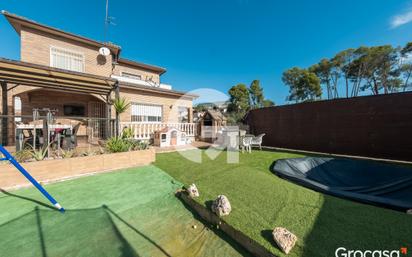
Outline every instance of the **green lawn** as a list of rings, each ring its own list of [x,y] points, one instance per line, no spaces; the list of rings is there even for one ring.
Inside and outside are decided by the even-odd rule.
[[[47,185],[46,189],[68,210],[63,214],[51,209],[46,199],[34,188],[24,189],[0,194],[0,256],[5,257],[46,256],[50,257],[73,256],[111,256],[133,257],[141,256],[242,256],[239,247],[229,240],[224,240],[197,219],[193,215],[174,195],[175,191],[183,186],[154,165],[98,175]]]
[[[269,168],[273,161],[280,158],[296,157],[297,155],[286,153],[254,150],[252,154],[241,154],[239,164],[227,164],[225,155],[220,155],[216,160],[210,160],[203,151],[203,160],[201,164],[190,161],[181,156],[178,152],[158,154],[155,165],[168,173],[177,180],[186,184],[197,183],[201,196],[197,200],[206,206],[221,193],[229,197],[232,207],[232,212],[229,216],[224,218],[229,224],[242,231],[277,255],[284,256],[278,249],[272,241],[271,230],[277,226],[285,227],[297,235],[299,240],[289,256],[334,256],[335,248],[344,247],[348,249],[387,249],[391,250],[406,247],[412,250],[412,216],[402,213],[349,201],[318,193],[281,179],[270,172]],[[198,152],[186,153],[196,156]]]

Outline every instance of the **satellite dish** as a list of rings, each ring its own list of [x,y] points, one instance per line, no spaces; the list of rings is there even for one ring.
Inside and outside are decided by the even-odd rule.
[[[108,56],[110,54],[110,50],[106,47],[102,47],[99,49],[99,53],[104,56]]]

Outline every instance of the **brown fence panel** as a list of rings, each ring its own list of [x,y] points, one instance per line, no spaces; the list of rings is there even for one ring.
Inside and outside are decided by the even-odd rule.
[[[337,154],[342,154],[371,157],[412,161],[412,92],[401,93],[373,96],[368,96],[345,99],[339,99],[272,107],[259,109],[249,112],[246,120],[252,134],[266,133],[262,145],[277,147]]]

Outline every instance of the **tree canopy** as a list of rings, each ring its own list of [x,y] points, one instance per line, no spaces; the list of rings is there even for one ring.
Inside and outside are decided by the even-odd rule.
[[[272,100],[266,99],[264,95],[264,91],[260,84],[260,80],[253,80],[248,88],[245,84],[238,84],[230,88],[228,92],[230,97],[228,108],[228,115],[227,113],[229,123],[238,123],[250,109],[254,109],[258,108],[274,106],[275,104]]]
[[[275,106],[275,104],[272,100],[268,99],[264,99],[266,100],[263,100],[263,107],[268,107]]]
[[[249,89],[250,99],[250,106],[252,109],[259,108],[263,106],[264,98],[263,89],[260,85],[260,81],[258,80],[253,80],[251,84]]]
[[[331,58],[324,58],[315,64],[306,69],[296,67],[286,70],[283,74],[282,80],[286,85],[290,87],[290,94],[287,100],[294,101],[300,101],[315,100],[320,98],[319,91],[316,80],[313,76],[313,73],[319,80],[320,84],[325,90],[325,96],[329,99],[337,98],[342,96],[349,97],[357,96],[361,92],[375,94],[397,92],[402,89],[404,91],[411,87],[412,67],[412,42],[408,42],[404,47],[394,47],[390,45],[372,46],[373,47],[361,46],[355,49],[351,48],[341,51]]]
[[[239,112],[244,112],[248,110],[249,108],[249,96],[250,98],[248,87],[244,84],[237,84],[237,85],[230,88],[229,91],[230,99],[230,103],[228,107],[230,111]]]
[[[284,72],[282,77],[282,81],[290,88],[289,93],[288,101],[293,101],[297,102],[306,101],[312,101],[317,99],[321,97],[322,91],[320,84],[320,80],[316,74],[312,72],[307,69],[303,69],[295,67]]]

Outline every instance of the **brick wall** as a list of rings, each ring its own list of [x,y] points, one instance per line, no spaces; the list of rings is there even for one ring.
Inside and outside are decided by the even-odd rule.
[[[107,154],[92,156],[40,161],[23,163],[22,165],[37,181],[47,183],[55,181],[65,180],[72,178],[115,170],[123,169],[132,167],[148,165],[156,160],[155,150],[151,148],[147,150],[136,151],[120,153]],[[15,167],[9,164],[0,163],[0,188],[4,189],[8,189],[31,186],[31,183],[17,171]]]
[[[103,102],[91,95],[85,94],[78,94],[52,91],[41,89],[23,93],[16,95],[21,98],[22,104],[22,115],[32,115],[33,108],[45,108],[56,109],[57,111],[56,116],[64,116],[64,105],[79,105],[85,107],[85,113],[88,117],[88,104],[92,102]]]
[[[80,43],[76,41],[63,38],[44,32],[28,28],[21,28],[21,61],[28,62],[41,65],[50,66],[50,47],[53,46],[58,47],[77,52],[83,53],[85,58],[85,73],[103,76],[110,77],[112,70],[112,59],[111,55],[105,57],[105,60],[101,59],[103,57],[99,55],[98,50],[99,48]]]
[[[157,83],[161,82],[160,81],[160,78],[159,74],[146,70],[137,68],[137,67],[132,66],[124,64],[117,64],[114,69],[113,74],[119,76],[121,76],[121,72],[127,72],[133,74],[140,75],[142,80],[148,80],[153,79],[151,80]]]
[[[186,107],[190,109],[189,114],[192,112],[192,101],[184,99],[179,99],[179,97],[173,96],[169,96],[162,94],[156,93],[152,93],[131,89],[121,88],[120,95],[121,97],[125,97],[128,101],[132,103],[149,104],[162,105],[163,114],[162,121],[165,122],[169,122],[173,123],[178,122],[177,107],[179,106]],[[131,122],[131,107],[126,112],[122,114],[120,118],[122,122]],[[189,115],[191,120],[191,115]]]
[[[112,74],[121,75],[121,71],[135,73],[142,76],[143,81],[151,78],[154,82],[160,83],[160,76],[152,71],[125,64],[119,64],[112,71],[112,56],[107,56],[105,62],[99,59],[98,47],[92,46],[72,40],[63,38],[52,34],[25,27],[21,27],[21,61],[47,66],[50,66],[50,47],[54,46],[77,52],[83,53],[85,58],[85,73],[108,77]],[[14,114],[14,108],[13,97],[18,95],[22,98],[23,115],[31,115],[33,108],[45,107],[59,109],[59,116],[63,114],[63,104],[70,103],[85,104],[87,114],[87,103],[91,101],[99,101],[91,95],[82,95],[70,93],[63,93],[44,90],[37,90],[40,88],[25,85],[21,85],[8,92],[8,97],[9,115]],[[177,107],[181,106],[189,108],[189,118],[192,122],[192,101],[187,99],[181,100],[176,96],[172,96],[161,93],[151,93],[139,90],[122,89],[121,96],[125,96],[131,102],[161,105],[163,106],[163,122],[177,122],[178,117],[177,112]],[[9,134],[10,142],[14,141],[14,127],[12,122],[9,122]],[[122,121],[131,121],[130,109],[120,117]],[[112,107],[112,118],[114,118],[114,110]],[[9,84],[9,88],[14,85]]]
[[[247,118],[247,122],[253,134],[267,133],[263,140],[263,145],[277,147],[331,153],[403,160],[412,161],[412,139],[410,135],[412,130],[412,92],[331,100],[264,108],[251,111]]]

